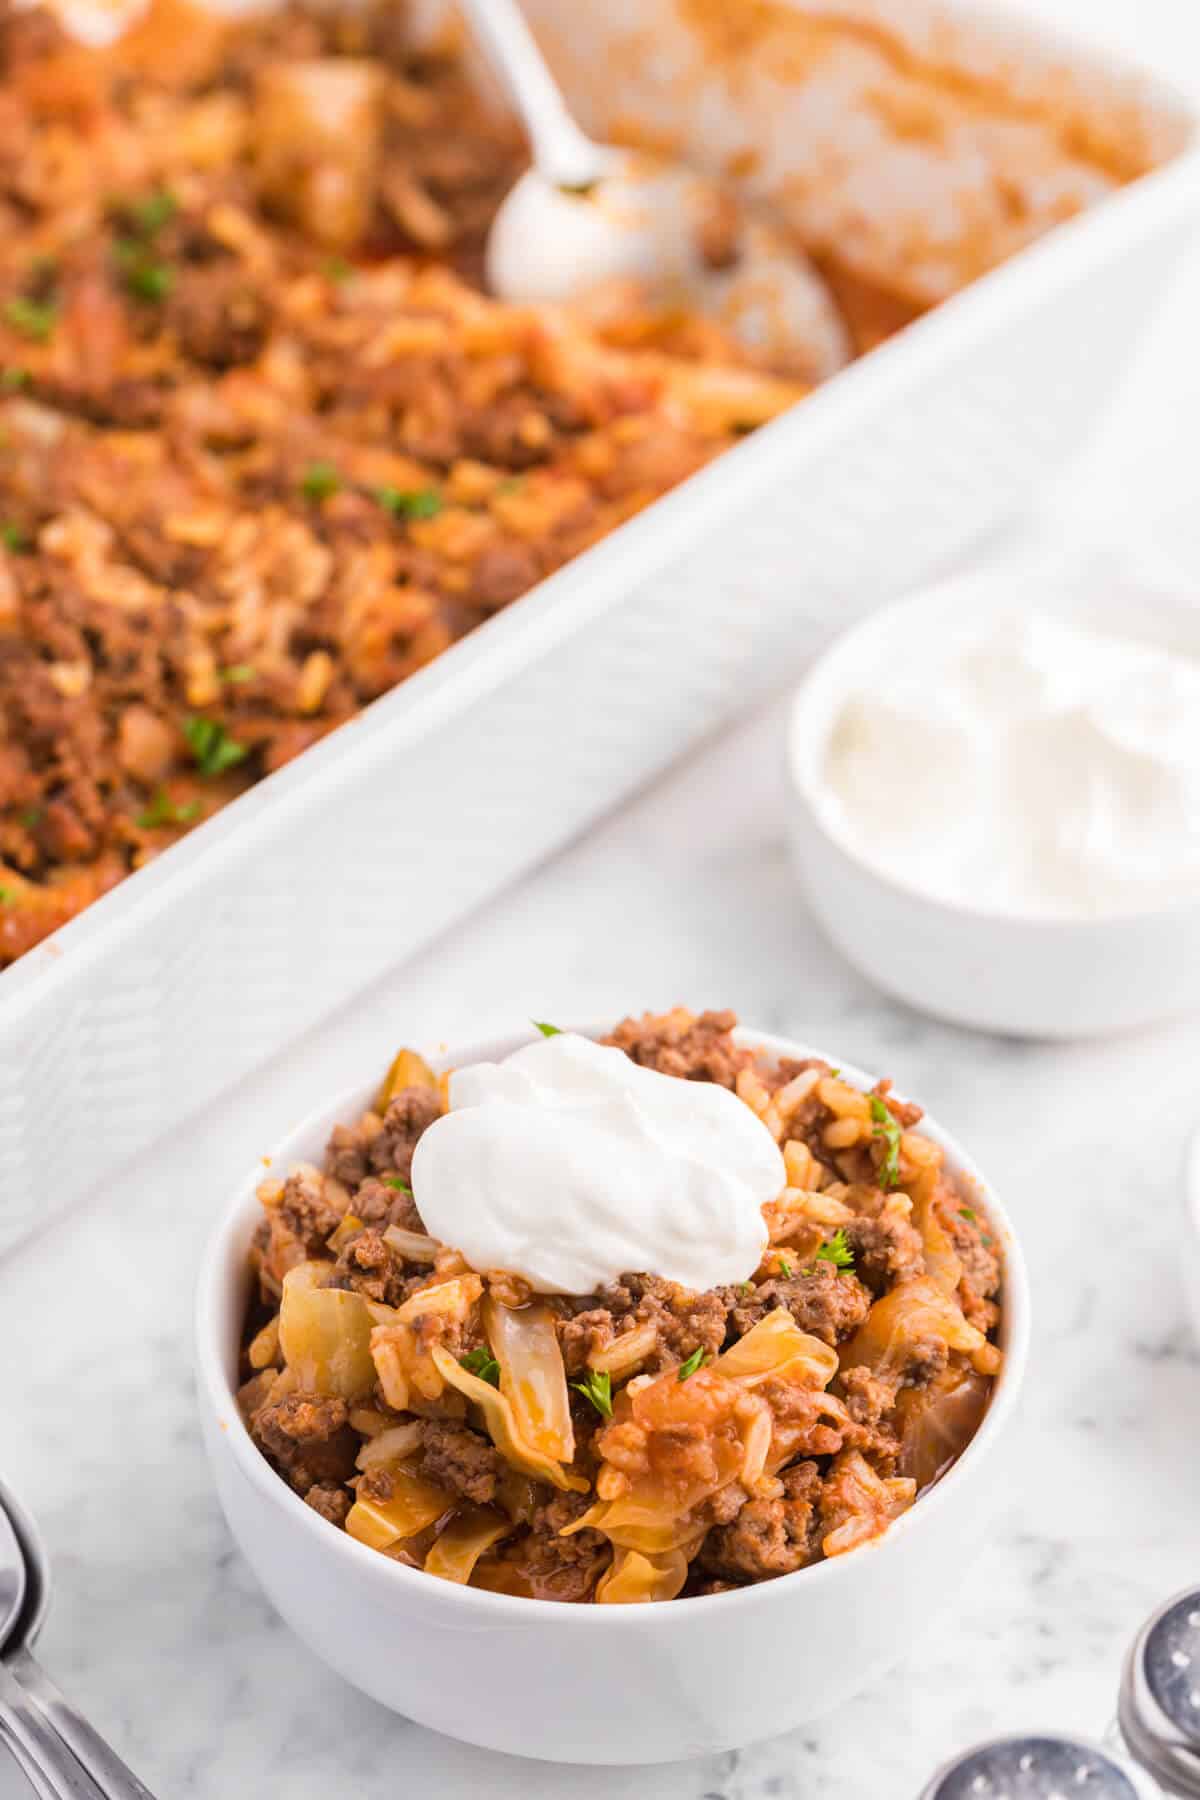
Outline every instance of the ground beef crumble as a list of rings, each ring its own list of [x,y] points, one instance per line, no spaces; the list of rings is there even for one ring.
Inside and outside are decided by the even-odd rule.
[[[753,1065],[753,1052],[735,1046],[731,1035],[738,1021],[732,1011],[703,1012],[698,1018],[679,1007],[663,1016],[648,1015],[623,1021],[604,1042],[617,1046],[642,1066],[687,1079],[710,1081],[732,1089],[740,1071]]]
[[[808,1461],[788,1470],[783,1477],[783,1494],[777,1499],[749,1501],[739,1510],[733,1522],[709,1531],[700,1555],[702,1567],[725,1579],[757,1581],[795,1571],[811,1561],[816,1550],[815,1534],[816,1503],[822,1480],[817,1463]]]
[[[336,1397],[293,1393],[277,1402],[269,1401],[251,1416],[250,1427],[253,1436],[274,1464],[300,1493],[305,1494],[315,1485],[335,1484],[347,1480],[353,1471],[359,1440],[348,1424],[349,1411],[346,1402]]]
[[[446,1488],[457,1496],[480,1505],[485,1505],[495,1500],[498,1480],[503,1466],[498,1452],[487,1438],[461,1424],[430,1419],[422,1422],[421,1472],[431,1481]]]
[[[438,1091],[421,1085],[401,1088],[390,1100],[383,1115],[368,1114],[354,1126],[337,1125],[333,1129],[326,1152],[325,1169],[350,1190],[355,1214],[369,1223],[394,1223],[416,1231],[424,1230],[413,1196],[388,1182],[410,1185],[413,1152],[425,1130],[442,1112]]]
[[[781,1306],[788,1310],[800,1328],[834,1347],[847,1339],[866,1318],[871,1302],[871,1292],[852,1274],[840,1271],[824,1259],[788,1278],[774,1277],[757,1285],[750,1296],[736,1295],[730,1317],[737,1336],[742,1336],[771,1311]]]
[[[701,1293],[644,1272],[623,1275],[619,1283],[598,1293],[582,1312],[560,1316],[557,1326],[568,1374],[581,1372],[590,1353],[600,1350],[637,1327],[649,1323],[656,1327],[656,1347],[642,1365],[651,1371],[685,1361],[698,1350],[709,1356],[716,1354],[725,1342],[729,1303],[724,1289]]]

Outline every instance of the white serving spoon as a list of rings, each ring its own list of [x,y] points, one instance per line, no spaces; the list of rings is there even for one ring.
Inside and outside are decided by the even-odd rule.
[[[488,286],[501,298],[521,303],[570,301],[617,281],[635,280],[664,303],[684,302],[716,320],[774,367],[817,381],[838,370],[851,356],[845,328],[825,284],[801,251],[761,217],[742,212],[728,259],[704,254],[705,230],[723,204],[721,184],[681,165],[597,143],[579,129],[515,0],[463,0],[480,42],[511,96],[530,138],[533,166],[517,183],[498,210],[487,245]]]

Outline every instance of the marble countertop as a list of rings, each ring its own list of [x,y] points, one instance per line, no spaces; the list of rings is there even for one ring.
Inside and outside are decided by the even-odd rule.
[[[213,1496],[195,1424],[189,1346],[191,1287],[202,1240],[232,1185],[289,1122],[405,1040],[439,1040],[528,1018],[688,1003],[734,1006],[755,1025],[810,1038],[850,1061],[894,1075],[969,1144],[1007,1199],[1029,1251],[1037,1300],[1036,1344],[1002,1519],[982,1560],[927,1631],[886,1681],[818,1725],[732,1756],[652,1771],[647,1786],[661,1800],[904,1800],[948,1752],[993,1731],[1048,1724],[1095,1732],[1107,1723],[1123,1644],[1157,1600],[1200,1574],[1200,1438],[1195,1430],[1200,1358],[1189,1335],[1176,1273],[1181,1145],[1200,1108],[1200,1022],[1134,1038],[1065,1049],[981,1037],[918,1017],[869,988],[822,941],[797,898],[784,854],[776,708],[707,750],[270,1069],[252,1087],[199,1120],[0,1266],[1,1468],[40,1520],[53,1557],[57,1592],[41,1648],[46,1664],[163,1799],[222,1800],[234,1793],[373,1800],[396,1792],[601,1800],[633,1790],[631,1771],[578,1770],[507,1759],[455,1744],[388,1714],[329,1675],[277,1620],[230,1541]]]
[[[293,1800],[380,1800],[398,1791],[435,1795],[606,1800],[642,1788],[662,1800],[909,1800],[943,1757],[988,1733],[1048,1725],[1098,1733],[1110,1718],[1122,1649],[1145,1614],[1173,1589],[1200,1578],[1200,1360],[1177,1277],[1182,1147],[1200,1112],[1200,1020],[1121,1040],[1063,1048],[989,1038],[937,1024],[883,998],[826,946],[799,900],[786,863],[778,772],[781,712],[775,707],[709,747],[608,823],[500,899],[98,1193],[79,1169],[80,1206],[0,1263],[0,1468],[38,1518],[53,1558],[57,1590],[40,1651],[51,1672],[164,1800],[270,1795]],[[646,1772],[575,1769],[504,1758],[453,1743],[387,1713],[331,1676],[280,1624],[232,1545],[211,1489],[196,1424],[190,1362],[191,1292],[201,1246],[216,1212],[251,1162],[316,1102],[383,1063],[397,1043],[478,1035],[526,1018],[613,1013],[679,1003],[735,1007],[748,1022],[825,1045],[836,1057],[892,1075],[969,1146],[1005,1196],[1028,1250],[1037,1312],[1033,1358],[998,1527],[977,1567],[955,1593],[930,1595],[931,1626],[886,1680],[819,1724],[734,1755]],[[1194,453],[1174,455],[1167,423],[1197,416],[1200,372],[1193,345],[1199,270],[1174,300],[1175,339],[1160,322],[1110,438],[1126,451],[1098,457],[1076,490],[1075,525],[1130,512],[1132,493],[1176,496],[1175,525],[1194,543]],[[1037,0],[1044,13],[1079,17],[1200,79],[1200,15],[1172,0]],[[0,1800],[27,1790],[0,1766]]]

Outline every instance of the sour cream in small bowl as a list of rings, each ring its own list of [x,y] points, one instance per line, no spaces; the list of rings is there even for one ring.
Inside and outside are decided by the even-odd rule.
[[[962,1024],[1018,1035],[1063,1039],[1135,1028],[1200,1008],[1200,609],[1192,592],[1149,551],[1034,552],[958,577],[879,611],[836,642],[814,665],[792,705],[787,750],[792,858],[811,907],[833,944],[878,985],[921,1010]]]

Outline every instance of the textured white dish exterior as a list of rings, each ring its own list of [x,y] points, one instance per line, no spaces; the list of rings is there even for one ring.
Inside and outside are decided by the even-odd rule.
[[[290,1490],[255,1448],[238,1415],[233,1389],[248,1282],[247,1252],[258,1213],[253,1175],[217,1227],[200,1275],[196,1309],[196,1365],[202,1428],[219,1496],[231,1530],[275,1607],[313,1652],[380,1703],[438,1731],[489,1748],[544,1760],[605,1764],[670,1761],[735,1748],[821,1716],[884,1672],[953,1593],[985,1534],[998,1491],[993,1456],[1015,1412],[1028,1354],[1031,1304],[1025,1263],[1006,1214],[969,1158],[928,1118],[919,1129],[945,1147],[948,1166],[979,1186],[1005,1247],[1003,1369],[982,1428],[951,1472],[876,1542],[830,1562],[736,1593],[650,1606],[576,1607],[464,1589],[394,1563],[334,1530]],[[369,1105],[374,1083],[350,1092],[303,1124],[271,1155],[274,1170],[321,1157],[330,1127]],[[433,1060],[437,1068],[503,1056],[529,1039],[526,1034],[457,1048]],[[742,1028],[738,1040],[786,1057],[823,1054],[792,1041]],[[593,1022],[571,1027],[593,1035],[607,1028]],[[850,1079],[869,1085],[871,1078],[843,1064]]]
[[[107,896],[0,977],[0,1250],[223,1090],[376,977],[597,818],[689,746],[798,671],[834,628],[932,575],[969,541],[1049,487],[1096,417],[1145,317],[1192,240],[1200,197],[1200,153],[1194,148],[1041,241],[848,370],[585,555]]]
[[[1089,554],[1030,554],[953,579],[882,610],[853,629],[816,661],[799,689],[792,710],[787,756],[790,838],[795,872],[819,923],[846,957],[879,986],[923,1011],[948,1021],[1013,1035],[1065,1039],[1123,1031],[1200,1010],[1200,900],[1184,900],[1164,908],[1089,918],[1040,918],[984,911],[950,903],[898,882],[860,856],[831,821],[822,802],[820,761],[839,703],[886,646],[928,640],[928,633],[989,611],[1006,615],[1021,603],[1084,618],[1093,628],[1200,658],[1200,609],[1193,589],[1157,562],[1153,549],[1141,554],[1099,548]]]

